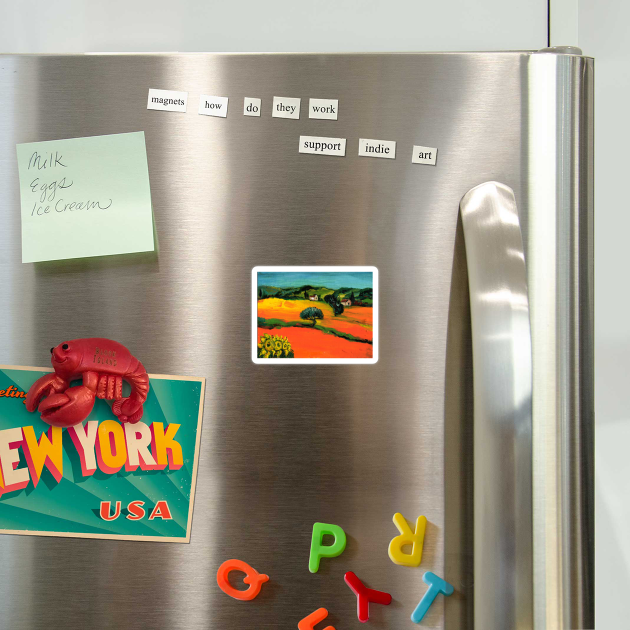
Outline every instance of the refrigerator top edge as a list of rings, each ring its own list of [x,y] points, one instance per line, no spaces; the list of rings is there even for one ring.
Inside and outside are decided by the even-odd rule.
[[[89,56],[93,57],[122,56],[145,57],[206,57],[210,56],[223,57],[257,57],[261,56],[272,57],[320,57],[324,56],[343,57],[381,57],[385,56],[398,57],[456,56],[468,57],[473,56],[491,56],[552,54],[593,59],[593,57],[580,53],[545,48],[538,50],[454,51],[407,51],[403,52],[395,51],[390,52],[384,51],[375,52],[369,51],[343,52],[292,52],[280,51],[276,52],[262,51],[241,52],[237,51],[120,51],[113,52],[100,51],[77,53],[15,53],[8,51],[0,53],[0,57],[16,57],[65,58]]]

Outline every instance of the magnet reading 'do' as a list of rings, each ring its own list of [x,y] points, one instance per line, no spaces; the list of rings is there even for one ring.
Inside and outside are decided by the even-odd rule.
[[[30,387],[26,399],[26,409],[32,413],[37,408],[41,415],[41,419],[52,426],[69,427],[83,422],[92,410],[96,397],[114,401],[112,410],[121,422],[137,423],[143,416],[143,408],[149,389],[149,378],[141,362],[121,344],[105,338],[87,338],[67,341],[51,348],[51,361],[54,372],[41,377]],[[123,397],[122,388],[123,378],[131,385],[130,397]],[[70,381],[81,377],[84,384],[70,388]]]
[[[252,359],[254,363],[275,365],[280,364],[288,365],[318,363],[375,363],[378,359],[378,270],[374,267],[255,267],[252,271]]]

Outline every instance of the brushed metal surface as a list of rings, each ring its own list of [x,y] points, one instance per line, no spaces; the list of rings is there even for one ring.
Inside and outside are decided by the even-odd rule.
[[[469,389],[471,365],[468,299],[458,218],[459,201],[466,191],[486,180],[503,181],[515,191],[527,249],[530,200],[529,53],[354,55],[178,55],[0,56],[0,362],[42,366],[55,339],[85,336],[112,336],[129,347],[150,372],[206,376],[207,390],[191,544],[181,545],[0,536],[0,625],[15,628],[289,628],[314,609],[326,605],[336,628],[358,626],[355,598],[343,583],[343,572],[353,570],[370,585],[393,593],[392,606],[374,608],[370,622],[375,628],[403,628],[425,589],[421,576],[425,569],[446,577],[457,589],[448,602],[437,599],[423,625],[430,628],[466,628],[472,625],[472,397]],[[25,265],[20,264],[19,190],[15,159],[15,143],[145,130],[158,246],[158,253]],[[380,278],[380,360],[375,366],[298,366],[290,369],[255,365],[250,361],[249,278],[254,265],[319,265],[376,265]],[[396,533],[390,517],[398,510],[412,519],[422,512],[429,520],[421,569],[394,566],[387,557],[387,543]],[[259,597],[247,605],[229,599],[215,585],[218,564],[232,555],[245,560],[272,578]],[[348,532],[348,547],[342,558],[324,564],[316,576],[306,570],[311,526],[315,520],[340,524]],[[339,121],[272,119],[269,110],[273,95],[301,97],[304,113],[308,97],[339,98]],[[298,135],[347,137],[345,159],[297,154]],[[146,111],[148,87],[189,91],[188,114]],[[358,137],[397,140],[397,160],[358,158]],[[227,119],[198,116],[195,110],[200,93],[230,97]],[[437,167],[411,165],[412,144],[439,147]],[[243,96],[263,98],[262,118],[241,116]],[[590,62],[576,58],[588,72]]]
[[[474,627],[486,630],[502,630],[506,628],[532,628],[533,622],[532,543],[532,350],[525,256],[518,212],[513,191],[499,182],[486,182],[466,193],[460,204],[468,268],[472,329],[474,392]]]

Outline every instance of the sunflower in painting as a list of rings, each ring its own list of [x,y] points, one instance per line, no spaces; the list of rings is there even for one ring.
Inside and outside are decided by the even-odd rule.
[[[258,344],[258,350],[257,354],[258,358],[294,358],[294,353],[288,338],[277,335],[276,336],[266,333],[260,337]]]

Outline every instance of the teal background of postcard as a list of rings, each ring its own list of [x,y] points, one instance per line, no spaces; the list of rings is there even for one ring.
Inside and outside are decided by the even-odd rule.
[[[181,424],[175,438],[182,446],[184,464],[179,471],[143,471],[126,472],[124,468],[116,474],[108,475],[98,470],[91,476],[83,478],[76,448],[65,429],[63,433],[63,477],[58,484],[45,467],[36,489],[30,481],[25,489],[0,495],[0,529],[103,535],[123,535],[185,538],[191,497],[191,489],[202,382],[151,378],[149,392],[141,421],[149,425],[154,422]],[[16,427],[33,426],[37,438],[50,427],[39,418],[38,412],[28,413],[22,398],[0,397],[0,430]],[[15,369],[0,370],[0,390],[5,390],[11,385],[26,392],[32,383],[46,372]],[[103,521],[98,514],[101,500],[112,500],[112,511],[116,500],[122,501],[123,514],[115,521]],[[88,420],[102,421],[115,418],[108,403],[98,398]],[[146,517],[135,522],[125,518],[125,507],[133,500],[145,501]],[[147,520],[150,510],[158,500],[167,500],[173,521],[159,519]],[[20,446],[21,459],[17,467],[26,467],[26,461]]]
[[[144,132],[129,133],[18,144],[16,148],[20,183],[22,230],[22,263],[150,251],[154,250],[152,207]],[[32,191],[31,184],[37,177],[39,186],[66,178],[66,183],[73,182],[71,187],[56,191],[54,199],[40,201],[41,190]],[[94,208],[57,212],[56,205],[61,198],[60,208],[70,201],[102,200],[104,206],[112,199],[111,207],[105,209]],[[35,150],[44,159],[50,155],[60,154],[63,165],[39,170],[29,166],[29,161]],[[50,205],[50,211],[40,216],[32,215],[34,204],[45,207]]]

